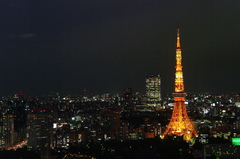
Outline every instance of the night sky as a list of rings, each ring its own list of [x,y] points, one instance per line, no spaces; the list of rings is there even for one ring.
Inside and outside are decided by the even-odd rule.
[[[39,1],[27,0],[0,0],[0,74],[0,95],[10,95],[22,91],[26,94],[33,95],[51,94],[51,92],[58,92],[62,94],[82,94],[82,90],[86,88],[88,93],[98,94],[108,92],[122,94],[123,89],[129,87],[133,88],[133,92],[139,91],[145,94],[145,73],[160,73],[162,80],[162,93],[172,93],[174,89],[175,58],[176,36],[177,19],[180,18],[180,26],[184,76],[186,92],[240,92],[239,84],[240,78],[240,0],[126,0],[43,0]]]

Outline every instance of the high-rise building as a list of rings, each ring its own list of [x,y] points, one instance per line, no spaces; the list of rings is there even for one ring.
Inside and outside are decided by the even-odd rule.
[[[14,94],[16,95],[8,101],[8,104],[9,112],[14,115],[14,130],[16,134],[15,139],[16,142],[19,143],[25,140],[26,138],[26,125],[27,115],[25,109],[26,111],[26,101],[22,93],[18,94]]]
[[[28,148],[35,151],[40,152],[41,158],[44,159],[48,159],[50,156],[50,149],[52,130],[53,125],[52,116],[52,112],[48,110],[31,110],[28,115],[27,117],[27,121],[28,143]]]
[[[132,100],[132,88],[126,88],[123,90],[123,94],[124,106],[132,106],[133,101]]]
[[[185,101],[186,94],[184,91],[183,71],[182,70],[182,58],[180,42],[180,30],[178,25],[177,30],[177,38],[176,55],[176,59],[175,86],[175,90],[173,94],[174,100],[174,106],[171,119],[162,137],[163,138],[167,136],[171,136],[174,135],[179,136],[183,136],[185,140],[189,140],[192,138],[192,134],[196,136],[198,136],[198,135],[193,126],[188,116],[186,108]]]
[[[160,107],[161,105],[161,90],[160,85],[161,87],[161,81],[160,74],[146,74],[146,105],[149,107]]]
[[[3,139],[4,139],[3,142],[2,147],[6,149],[9,147],[13,146],[15,143],[15,138],[14,123],[14,115],[12,114],[4,114],[3,117],[3,133],[2,131]]]

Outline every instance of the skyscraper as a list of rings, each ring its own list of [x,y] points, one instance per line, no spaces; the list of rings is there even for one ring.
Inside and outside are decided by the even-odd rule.
[[[161,105],[161,90],[160,85],[161,87],[161,81],[160,74],[146,74],[146,105],[149,107],[160,107]]]
[[[123,94],[124,106],[132,106],[132,88],[126,88],[123,90]]]
[[[27,121],[28,143],[28,148],[31,150],[38,151],[40,154],[42,159],[48,159],[50,155],[51,133],[52,135],[52,112],[48,110],[31,110],[28,115],[27,117]]]
[[[4,144],[2,145],[5,149],[14,145],[15,143],[15,137],[14,139],[15,134],[14,131],[15,133],[14,128],[14,115],[12,114],[4,114],[3,117],[3,132]]]
[[[184,136],[185,141],[186,140],[190,140],[192,137],[192,133],[196,136],[198,136],[188,116],[184,102],[185,102],[186,93],[184,91],[183,70],[182,72],[182,58],[180,42],[180,30],[178,25],[177,32],[177,37],[176,56],[176,63],[175,82],[175,87],[174,85],[175,90],[173,94],[174,100],[174,107],[173,109],[172,116],[166,130],[163,135],[162,138],[169,135],[170,136],[174,135],[179,136]]]

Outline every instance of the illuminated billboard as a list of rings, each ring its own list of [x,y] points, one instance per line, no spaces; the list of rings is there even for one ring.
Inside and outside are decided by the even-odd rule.
[[[240,145],[240,138],[232,138],[232,145]]]

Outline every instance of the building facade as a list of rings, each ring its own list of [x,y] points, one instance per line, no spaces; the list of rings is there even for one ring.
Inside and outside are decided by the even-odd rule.
[[[4,130],[2,132],[3,137],[2,135],[1,146],[2,148],[7,149],[9,147],[13,146],[15,143],[15,139],[14,122],[14,115],[12,114],[7,114],[3,115],[3,127],[0,129]]]
[[[42,159],[48,159],[50,156],[50,146],[52,137],[52,125],[53,127],[52,120],[52,112],[48,110],[31,110],[28,115],[27,118],[27,129],[28,149],[36,151],[40,153]]]
[[[161,79],[160,74],[146,74],[146,105],[149,107],[160,107],[161,105]]]
[[[124,106],[132,106],[133,103],[132,98],[133,98],[132,95],[132,88],[125,88],[123,91],[123,98]]]

